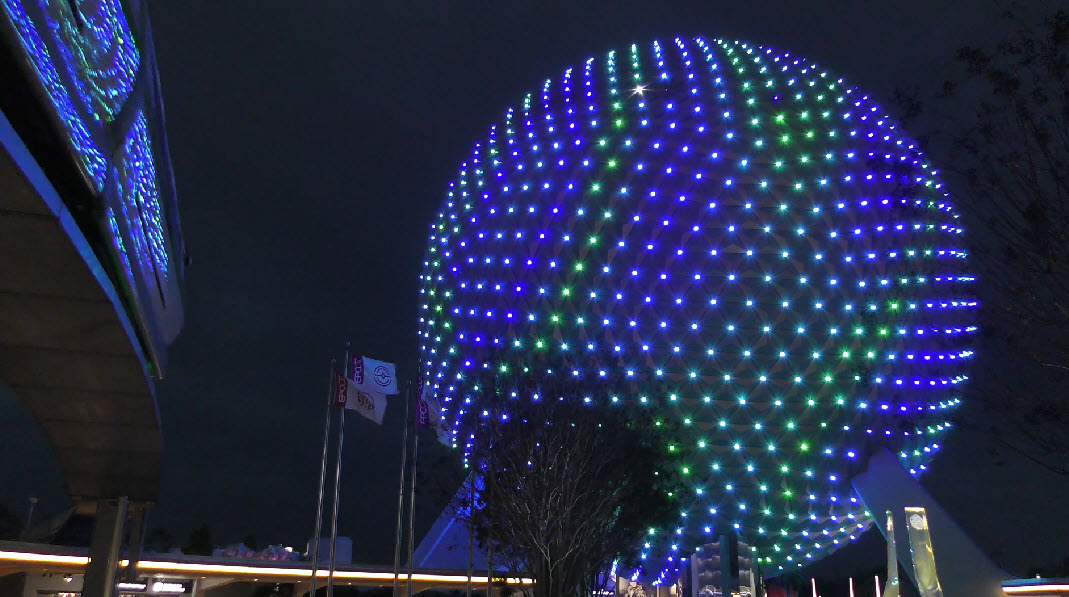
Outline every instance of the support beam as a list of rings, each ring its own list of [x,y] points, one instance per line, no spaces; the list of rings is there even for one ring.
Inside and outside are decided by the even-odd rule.
[[[721,535],[719,544],[720,550],[721,578],[721,590],[723,595],[730,595],[739,591],[739,561],[738,538],[736,533],[732,532]]]
[[[138,565],[141,555],[150,505],[146,503],[131,504],[129,508],[128,525],[129,530],[127,542],[127,558],[129,562],[124,571],[123,580],[130,582],[136,581],[139,577]]]
[[[854,477],[852,484],[867,510],[878,517],[887,511],[892,511],[897,519],[905,520],[905,507],[922,507],[926,510],[933,548],[943,582],[943,596],[948,597],[1007,597],[1001,588],[1001,581],[1012,577],[998,568],[966,534],[934,498],[904,469],[890,452],[882,450],[872,455],[865,472]],[[901,525],[896,525],[900,529],[896,532],[897,558],[915,587],[916,582],[909,550],[909,542]],[[877,525],[887,539],[886,528],[882,525]]]
[[[82,592],[82,597],[112,597],[115,585],[119,551],[127,512],[128,501],[125,496],[116,500],[102,500],[98,502],[96,514]]]

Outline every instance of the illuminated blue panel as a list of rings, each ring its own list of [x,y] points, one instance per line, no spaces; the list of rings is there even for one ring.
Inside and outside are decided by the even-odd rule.
[[[167,251],[164,238],[164,222],[159,200],[156,172],[150,149],[151,141],[144,112],[138,114],[133,127],[123,144],[123,152],[112,172],[122,200],[122,214],[128,226],[133,244],[133,251],[141,269],[151,279],[151,272],[154,267],[162,281],[167,279],[169,271]]]
[[[496,353],[514,363],[530,363],[541,353],[568,360],[568,369],[551,372],[589,382],[592,408],[627,408],[638,417],[653,417],[673,430],[690,485],[676,524],[656,530],[643,552],[649,578],[671,579],[683,558],[717,532],[736,531],[757,550],[766,571],[804,565],[854,538],[872,523],[849,483],[875,448],[889,447],[914,474],[922,473],[949,426],[973,352],[976,302],[960,225],[934,169],[872,98],[806,59],[743,43],[695,38],[626,48],[573,67],[507,112],[461,165],[431,230],[421,289],[422,372],[447,409],[456,449],[467,452],[471,418],[482,413],[469,381]]]
[[[62,122],[85,171],[94,185],[96,192],[102,190],[107,169],[104,155],[92,138],[85,123],[77,113],[67,89],[63,86],[44,42],[24,10],[21,2],[14,0],[2,0],[7,17],[13,24],[25,51],[30,58],[36,73],[49,96]]]
[[[133,273],[130,260],[127,253],[113,209],[109,207],[106,211],[113,246],[120,260],[129,283],[133,284]]]
[[[138,68],[140,57],[123,12],[114,0],[82,0],[77,3],[78,16],[72,12],[70,3],[64,0],[38,0],[48,28],[55,38],[69,77],[73,82],[84,109],[96,119],[110,121],[119,111],[132,89]]]

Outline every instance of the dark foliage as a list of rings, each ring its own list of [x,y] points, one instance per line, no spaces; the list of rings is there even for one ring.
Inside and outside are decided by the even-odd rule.
[[[1031,577],[1056,578],[1064,578],[1069,577],[1069,557],[1065,557],[1061,562],[1052,563],[1045,565],[1031,568],[1026,576]]]
[[[19,523],[15,516],[0,503],[0,540],[12,540],[17,539],[20,529]]]
[[[160,527],[155,527],[146,534],[144,542],[144,547],[147,551],[159,553],[164,553],[170,551],[175,545],[175,541],[169,532]]]
[[[1022,22],[1023,7],[1010,2],[1003,13],[1009,32],[1004,40],[985,46],[966,46],[956,52],[961,73],[928,99],[920,88],[898,94],[897,101],[906,120],[913,119],[928,131],[938,162],[950,165],[957,203],[970,223],[969,239],[974,249],[971,264],[979,269],[983,303],[982,338],[983,361],[1001,364],[984,377],[994,383],[973,389],[973,401],[983,405],[973,423],[988,430],[998,444],[1059,475],[1069,477],[1069,207],[1069,13],[1058,9],[1034,23]]]
[[[964,133],[954,143],[965,161],[964,180],[972,201],[981,202],[985,226],[982,259],[988,265],[983,271],[997,310],[992,319],[1003,332],[993,338],[1006,353],[1024,355],[1039,369],[1042,382],[1021,384],[1015,375],[1006,380],[1008,392],[989,401],[1011,433],[997,432],[1000,444],[1061,475],[1069,477],[1069,398],[1064,391],[1069,365],[1069,14],[1059,10],[1031,28],[1015,22],[1016,34],[992,48],[967,47],[958,53],[972,84],[980,84],[984,97]]]
[[[187,555],[212,555],[212,539],[210,529],[206,523],[202,523],[199,527],[192,531],[190,535],[186,546],[182,548],[183,553]]]

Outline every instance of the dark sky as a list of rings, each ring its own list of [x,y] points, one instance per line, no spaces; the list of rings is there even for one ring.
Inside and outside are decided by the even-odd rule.
[[[889,99],[894,87],[939,82],[957,45],[986,40],[999,31],[994,8],[982,1],[899,0],[895,2],[630,2],[564,2],[166,1],[150,3],[181,215],[193,262],[187,273],[186,327],[175,344],[159,401],[165,442],[163,487],[152,521],[184,539],[191,527],[207,521],[220,541],[245,536],[298,545],[311,534],[326,372],[330,356],[340,355],[347,339],[359,353],[399,363],[405,376],[416,361],[417,279],[429,223],[460,160],[506,108],[570,65],[624,44],[689,35],[742,39],[805,55],[879,98]],[[986,444],[975,436],[953,434],[926,483],[978,540],[1010,568],[1069,556],[1061,536],[1069,520],[1046,502],[1052,482],[1030,469],[989,465]],[[381,428],[352,417],[347,426],[341,533],[359,537],[353,553],[359,559],[387,562],[391,556],[401,408],[394,405]],[[28,488],[0,493],[17,511]],[[419,513],[429,518],[438,514],[428,506]],[[1056,517],[1046,521],[1025,511]]]

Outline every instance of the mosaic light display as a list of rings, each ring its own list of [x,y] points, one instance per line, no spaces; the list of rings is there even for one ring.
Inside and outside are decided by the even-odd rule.
[[[124,142],[121,158],[111,171],[122,200],[122,213],[129,226],[133,247],[133,252],[140,266],[140,270],[148,275],[153,271],[164,280],[168,277],[169,265],[164,231],[163,215],[160,203],[155,168],[151,153],[151,140],[145,115],[140,111]]]
[[[118,193],[122,216],[130,233],[133,254],[141,272],[148,278],[168,279],[169,263],[150,131],[145,113],[139,108],[122,142],[121,150],[107,157],[93,136],[114,120],[130,98],[141,63],[141,57],[120,3],[116,0],[84,0],[74,3],[63,0],[38,0],[29,4],[16,0],[0,0],[31,64],[58,114],[82,167],[97,193],[104,193],[108,175]],[[124,247],[119,243],[116,248],[128,276],[133,279],[129,258]],[[109,206],[107,213],[110,234],[117,235],[116,212]]]
[[[82,167],[98,192],[103,189],[107,168],[104,154],[91,135],[85,122],[78,112],[66,87],[58,72],[44,40],[29,17],[22,2],[18,0],[2,0],[6,16],[13,26],[25,51],[29,57],[35,72],[52,102],[71,142],[73,148],[78,155]]]
[[[975,334],[975,302],[961,228],[932,167],[873,99],[805,59],[744,43],[694,38],[626,47],[568,70],[506,113],[462,165],[432,228],[421,288],[422,372],[450,413],[455,447],[463,451],[469,438],[465,421],[483,414],[469,380],[492,357],[522,364],[541,354],[565,357],[573,369],[547,372],[589,381],[591,408],[624,408],[668,426],[686,460],[682,473],[693,482],[674,527],[652,529],[642,552],[648,579],[670,580],[684,558],[716,534],[733,531],[754,547],[763,569],[774,572],[806,564],[849,541],[872,523],[849,483],[874,449],[886,446],[916,475],[923,471],[948,427],[948,412],[958,404]]]
[[[116,0],[79,0],[76,5],[66,0],[37,0],[48,28],[57,41],[57,47],[83,108],[95,119],[109,121],[115,117],[132,90],[140,62],[140,57],[124,14]]]
[[[108,228],[113,246],[125,273],[128,279],[133,280],[133,270],[125,246],[119,226],[118,221],[112,208],[108,207],[106,213],[108,224]]]

